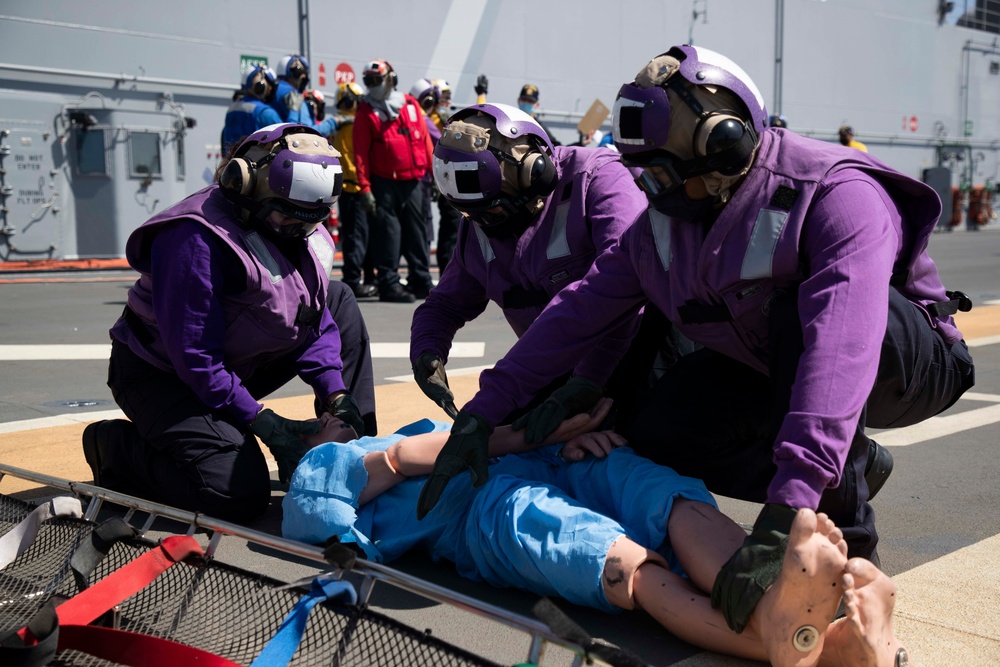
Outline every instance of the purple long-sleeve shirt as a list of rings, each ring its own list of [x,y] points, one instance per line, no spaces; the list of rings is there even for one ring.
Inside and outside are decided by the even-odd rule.
[[[303,246],[301,271],[284,270],[279,281],[295,282],[293,304],[269,303],[276,295],[247,289],[254,281],[248,278],[247,263],[216,233],[201,222],[182,217],[174,219],[167,219],[136,234],[145,234],[142,242],[133,244],[130,262],[143,276],[130,291],[129,304],[141,318],[151,342],[142,341],[123,318],[111,329],[112,337],[128,345],[138,355],[161,370],[176,373],[209,408],[227,411],[247,425],[262,407],[243,385],[243,379],[265,364],[290,354],[294,371],[322,397],[345,390],[342,371],[340,334],[325,304],[327,275],[310,267],[312,254]],[[301,302],[315,307],[320,321],[314,326],[289,328],[277,320],[295,317],[279,315],[284,312],[294,313]],[[274,246],[252,233],[258,248],[268,248],[272,257],[278,254]],[[328,250],[332,261],[332,240]]]
[[[768,490],[768,502],[815,508],[824,489],[837,485],[863,405],[873,386],[888,316],[888,290],[891,279],[901,293],[925,312],[927,303],[945,300],[944,288],[925,247],[940,212],[940,202],[929,187],[895,172],[870,156],[779,131],[764,132],[753,168],[711,228],[675,220],[651,210],[626,231],[620,243],[602,254],[582,282],[560,293],[547,310],[495,368],[482,374],[480,392],[463,408],[494,422],[518,406],[517,399],[546,384],[565,360],[588,351],[593,342],[637,310],[647,298],[659,307],[687,337],[767,373],[768,308],[780,291],[796,286],[804,343],[788,411],[774,444],[777,472]],[[724,322],[685,322],[678,309],[689,303],[726,306],[731,320]],[[950,344],[962,337],[951,318],[927,316],[929,324]]]
[[[410,357],[414,364],[423,352],[431,351],[445,361],[457,330],[482,313],[490,300],[498,304],[517,337],[524,334],[555,295],[585,274],[597,256],[617,241],[629,223],[646,207],[646,199],[634,183],[634,176],[621,162],[618,154],[611,150],[556,146],[554,157],[559,180],[538,220],[518,237],[489,238],[469,219],[462,219],[456,251],[438,285],[416,310],[411,325]],[[626,318],[600,341],[563,370],[573,370],[603,383],[634,334],[635,318]],[[536,295],[533,303],[525,305],[524,293]]]

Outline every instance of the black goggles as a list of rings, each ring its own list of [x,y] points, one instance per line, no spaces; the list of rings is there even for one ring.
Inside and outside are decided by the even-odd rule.
[[[384,80],[384,76],[380,74],[372,73],[367,73],[363,75],[362,80],[365,86],[369,88],[380,86]]]
[[[685,167],[684,163],[668,152],[661,150],[653,150],[636,153],[622,154],[622,162],[628,167],[640,168],[644,170],[650,167],[656,167],[662,170],[670,181],[669,185],[663,183],[646,172],[636,179],[637,184],[646,194],[655,195],[665,191],[670,191],[680,186],[686,178],[692,176]]]
[[[472,204],[461,202],[452,202],[452,204],[471,220],[485,228],[495,227],[507,221],[517,210],[517,201],[506,195],[502,195],[480,203]]]
[[[308,224],[317,224],[325,221],[330,217],[331,206],[309,207],[305,207],[299,206],[289,201],[279,198],[273,198],[269,203],[270,208],[279,213],[285,216],[293,218]]]

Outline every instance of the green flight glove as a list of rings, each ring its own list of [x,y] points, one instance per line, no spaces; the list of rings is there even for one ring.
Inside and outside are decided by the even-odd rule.
[[[435,462],[433,470],[423,486],[418,500],[417,518],[422,519],[437,503],[450,480],[466,470],[470,472],[473,486],[478,487],[484,485],[488,478],[488,450],[489,438],[493,429],[482,416],[462,411],[458,413],[449,437]]]
[[[342,393],[327,401],[327,412],[353,428],[359,437],[365,435],[365,425],[360,413],[360,409],[350,393]]]
[[[262,409],[250,425],[250,430],[267,446],[278,463],[279,481],[286,483],[302,457],[310,447],[299,439],[298,435],[315,435],[322,429],[319,421],[306,421],[290,420],[280,416],[270,409]]]
[[[712,589],[711,606],[721,610],[730,628],[739,634],[744,630],[750,617],[767,588],[773,584],[780,572],[792,524],[798,511],[786,505],[765,504],[754,525],[752,532],[746,537],[742,546],[726,563],[717,576]]]
[[[528,445],[536,445],[542,443],[566,418],[589,411],[603,396],[602,388],[593,382],[583,377],[573,376],[561,387],[557,389],[540,405],[515,420],[511,425],[514,430],[525,430],[525,440]]]
[[[432,352],[424,352],[419,357],[413,368],[414,376],[416,382],[423,393],[442,408],[450,418],[455,419],[459,413],[454,401],[454,394],[450,389],[443,360]]]
[[[377,205],[372,191],[360,193],[362,207],[368,214],[374,216],[377,211]]]

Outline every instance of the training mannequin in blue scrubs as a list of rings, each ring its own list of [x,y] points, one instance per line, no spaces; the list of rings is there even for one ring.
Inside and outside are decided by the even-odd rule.
[[[592,432],[611,407],[606,398],[595,412],[568,420],[551,436],[549,445],[528,448],[521,433],[498,427],[490,442],[490,456],[503,456],[490,466],[489,482],[477,489],[462,475],[445,489],[457,502],[441,502],[421,522],[416,519],[416,497],[427,475],[447,438],[449,425],[423,420],[385,437],[358,439],[336,419],[323,415],[324,431],[307,439],[332,439],[308,452],[295,472],[283,504],[283,533],[286,538],[322,543],[332,534],[358,545],[369,559],[388,563],[414,548],[454,563],[460,575],[504,587],[512,586],[610,612],[641,607],[678,637],[709,650],[783,665],[816,664],[822,652],[824,664],[891,666],[902,647],[891,632],[893,582],[867,561],[847,558],[842,534],[826,516],[804,509],[796,521],[780,579],[769,591],[742,635],[729,630],[707,594],[719,569],[741,544],[746,533],[718,510],[703,484],[634,454],[616,433]],[[848,616],[828,627],[843,595]],[[793,646],[792,636],[808,639]]]

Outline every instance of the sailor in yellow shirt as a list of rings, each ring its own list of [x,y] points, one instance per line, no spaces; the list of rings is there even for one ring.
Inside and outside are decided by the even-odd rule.
[[[841,144],[848,147],[857,149],[864,152],[868,152],[866,145],[854,139],[854,133],[853,128],[849,125],[844,125],[839,128],[839,140]]]

